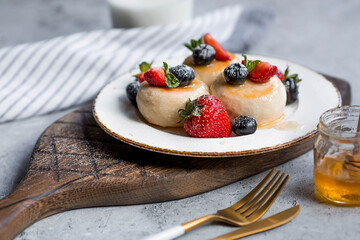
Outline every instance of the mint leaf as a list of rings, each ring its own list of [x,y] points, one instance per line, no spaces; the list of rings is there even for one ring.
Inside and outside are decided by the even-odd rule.
[[[193,39],[191,39],[191,45],[193,48],[196,47],[197,43],[197,41]]]
[[[254,68],[260,61],[261,60],[257,60],[253,61],[249,61],[247,66],[246,66],[248,70],[248,72],[251,72]]]
[[[289,66],[288,64],[284,72],[284,78],[287,78],[289,74]]]
[[[180,81],[177,79],[175,75],[169,72],[169,65],[165,62],[163,62],[163,67],[165,74],[165,81],[167,86],[171,88],[175,88],[179,86],[180,85]]]
[[[193,39],[190,40],[190,44],[188,43],[184,43],[184,46],[188,48],[188,49],[192,51],[201,44],[203,44],[203,37],[201,37],[197,40]]]
[[[290,75],[290,69],[288,65],[284,73],[284,78],[290,78],[294,79],[295,83],[297,84],[301,82],[303,80],[301,79],[300,79],[297,73],[295,73]]]
[[[163,62],[163,68],[165,72],[166,75],[168,72],[168,68],[169,70],[168,64],[165,62]]]
[[[165,73],[165,81],[168,87],[173,88],[175,88],[179,86],[180,85],[180,81],[177,79],[175,75],[171,73],[167,73],[166,75]]]
[[[191,45],[187,43],[184,43],[185,48],[186,47],[191,51],[193,51],[193,49]]]
[[[151,66],[153,62],[149,63],[144,61],[139,64],[139,65],[140,73],[136,74],[131,76],[135,77],[135,81],[138,81],[138,76],[141,75],[139,74],[143,72],[148,72],[146,71],[150,70]]]
[[[244,64],[246,68],[247,68],[249,73],[253,70],[256,65],[261,61],[259,60],[248,60],[246,55],[244,54],[241,55],[244,57]]]
[[[140,74],[141,73],[137,74],[135,74],[131,76],[135,77],[135,81],[138,81],[138,77]]]
[[[198,44],[201,45],[199,44],[204,44],[203,37],[202,35],[197,41]]]
[[[293,79],[298,78],[298,74],[293,74],[287,77],[291,78],[295,78]]]
[[[246,67],[248,63],[247,56],[244,54],[241,55],[244,57],[244,64]]]
[[[150,69],[153,62],[149,63],[144,61],[145,62],[143,62],[139,64],[139,68],[141,72],[146,72]]]

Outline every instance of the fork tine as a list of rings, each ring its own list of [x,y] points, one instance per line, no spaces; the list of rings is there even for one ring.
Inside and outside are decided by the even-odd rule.
[[[254,202],[253,206],[250,207],[252,208],[248,208],[248,210],[243,212],[242,214],[246,215],[244,216],[249,216],[254,212],[265,202],[278,186],[283,179],[284,179],[285,173],[283,173],[277,180],[274,185],[273,185],[269,191],[267,191],[265,195],[261,196],[258,199],[261,197],[260,201],[256,202]]]
[[[258,192],[265,184],[274,172],[275,170],[275,168],[273,168],[266,176],[255,188],[239,201],[234,204],[230,207],[231,209],[236,210],[240,208],[244,205],[258,193]]]
[[[278,177],[280,173],[280,171],[277,171],[277,172],[273,178],[270,181],[262,190],[259,194],[257,194],[255,198],[254,198],[245,205],[239,209],[237,211],[242,214],[245,212],[255,204],[261,197],[265,195],[268,190],[273,184],[274,182]]]
[[[247,218],[251,221],[256,221],[262,217],[267,211],[276,199],[284,187],[289,178],[289,175],[286,175],[285,179],[282,181],[280,185],[270,198],[267,200],[261,208],[250,216]]]

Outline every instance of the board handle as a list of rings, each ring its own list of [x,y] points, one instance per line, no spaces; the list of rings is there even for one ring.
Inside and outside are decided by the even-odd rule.
[[[16,190],[15,192],[6,197],[0,201],[0,240],[10,240],[15,238],[19,234],[26,228],[38,220],[43,218],[54,214],[63,211],[62,209],[54,206],[51,201],[48,197],[38,198],[19,198]]]
[[[34,204],[32,201],[26,201],[19,203],[7,204],[3,207],[0,207],[0,239],[3,240],[8,240],[13,239],[17,235],[24,229],[32,223],[30,214],[32,211],[32,207],[30,206]],[[9,199],[6,198],[0,201],[0,206],[5,202],[7,203]]]

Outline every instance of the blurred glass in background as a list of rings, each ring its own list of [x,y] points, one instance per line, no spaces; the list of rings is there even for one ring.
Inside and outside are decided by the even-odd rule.
[[[193,0],[130,0],[108,0],[108,2],[110,9],[113,25],[114,28],[124,28],[141,27],[153,25],[165,24],[182,22],[191,19],[193,14]]]

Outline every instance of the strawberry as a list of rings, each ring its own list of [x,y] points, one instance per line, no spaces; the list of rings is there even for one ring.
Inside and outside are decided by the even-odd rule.
[[[282,81],[285,79],[284,75],[279,68],[276,73],[277,77]]]
[[[167,87],[174,88],[179,86],[180,82],[174,74],[169,71],[169,67],[167,63],[163,61],[163,68],[152,68],[148,71],[144,73],[144,78],[150,85],[160,87]]]
[[[278,72],[278,70],[276,66],[272,65],[267,62],[263,62],[259,60],[247,60],[247,56],[243,54],[244,59],[242,62],[247,68],[249,73],[248,75],[248,79],[254,82],[259,83],[264,83],[268,81],[273,76]]]
[[[259,83],[264,83],[268,81],[269,81],[269,79],[277,73],[277,67],[267,62],[259,62],[253,69],[248,75],[248,79],[254,82]]]
[[[180,109],[178,112],[180,116],[185,119],[184,124],[184,128],[188,135],[193,137],[204,138],[220,138],[229,136],[231,132],[231,126],[228,114],[224,106],[221,101],[214,96],[210,95],[204,95],[192,101],[191,102],[190,98],[186,105],[185,109]]]
[[[146,73],[142,72],[140,73],[136,76],[138,81],[141,83],[145,81],[144,74]]]
[[[159,67],[160,68],[152,68],[148,71],[144,73],[144,78],[150,85],[160,87],[165,87],[167,86],[165,80],[165,73],[164,69]]]
[[[206,33],[203,37],[203,39],[204,43],[209,45],[213,47],[214,48],[216,52],[215,57],[216,60],[223,61],[231,60],[231,58],[229,55],[221,45],[208,33]]]
[[[139,64],[139,68],[141,72],[139,74],[133,75],[136,79],[137,80],[141,83],[145,81],[144,77],[144,73],[148,71],[151,67],[152,63],[148,63],[144,61],[145,62],[143,62]]]

